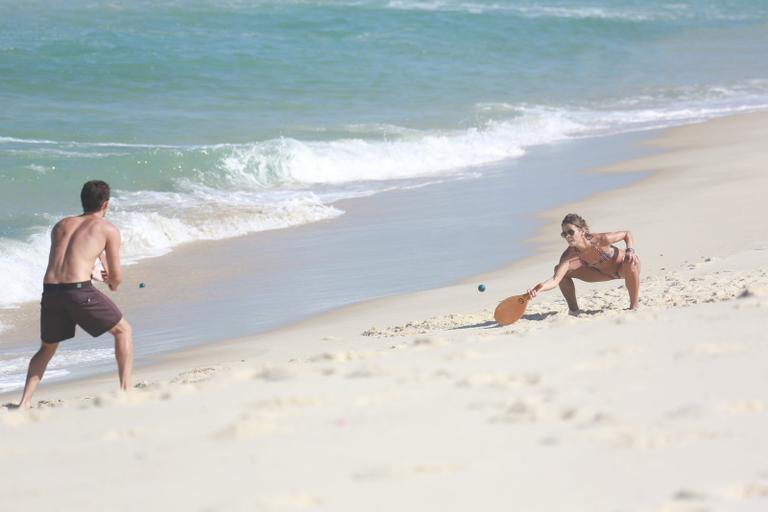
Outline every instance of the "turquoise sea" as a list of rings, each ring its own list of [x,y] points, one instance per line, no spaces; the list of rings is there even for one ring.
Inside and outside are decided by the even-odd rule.
[[[79,211],[78,190],[86,179],[101,178],[113,185],[112,219],[123,231],[125,260],[133,262],[167,253],[190,241],[226,239],[261,231],[286,228],[343,216],[337,201],[459,180],[471,181],[499,162],[513,161],[535,149],[559,142],[669,126],[768,107],[768,2],[759,0],[635,1],[384,0],[314,1],[269,0],[107,1],[92,0],[0,2],[0,308],[12,308],[38,299],[47,255],[49,230],[56,218]],[[516,180],[536,179],[523,173]]]

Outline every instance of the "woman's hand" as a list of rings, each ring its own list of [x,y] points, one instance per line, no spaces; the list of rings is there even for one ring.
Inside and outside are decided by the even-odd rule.
[[[638,259],[635,252],[633,248],[627,248],[625,251],[625,257],[624,259],[629,261],[630,264],[633,265],[637,264]]]
[[[526,292],[532,300],[535,296],[536,296],[541,286],[540,283],[532,288],[528,289]]]

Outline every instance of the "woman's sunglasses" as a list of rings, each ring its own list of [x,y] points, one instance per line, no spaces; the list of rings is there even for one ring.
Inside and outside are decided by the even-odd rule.
[[[574,236],[575,234],[575,230],[571,229],[569,229],[560,233],[561,237],[564,238],[567,236]]]

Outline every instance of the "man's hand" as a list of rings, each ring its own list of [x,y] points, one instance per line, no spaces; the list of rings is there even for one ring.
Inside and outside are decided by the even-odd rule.
[[[92,280],[102,282],[106,282],[108,277],[108,274],[103,270],[99,270],[98,268],[94,267],[92,271],[91,278]]]

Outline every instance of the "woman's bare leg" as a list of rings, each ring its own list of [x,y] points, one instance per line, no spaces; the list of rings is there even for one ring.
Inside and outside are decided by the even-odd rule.
[[[575,289],[575,285],[573,281],[572,277],[570,277],[571,271],[559,282],[559,287],[568,305],[569,311],[573,313],[578,312],[579,310]]]
[[[607,281],[614,278],[597,270],[586,266],[583,266],[575,270],[569,270],[565,277],[560,281],[559,286],[562,293],[568,305],[570,312],[575,314],[579,312],[575,289],[574,278],[587,282],[598,282]]]
[[[626,260],[620,266],[619,275],[624,278],[629,295],[630,305],[629,307],[632,311],[638,309],[639,305],[640,274],[641,268],[639,260],[638,260],[633,264]]]

